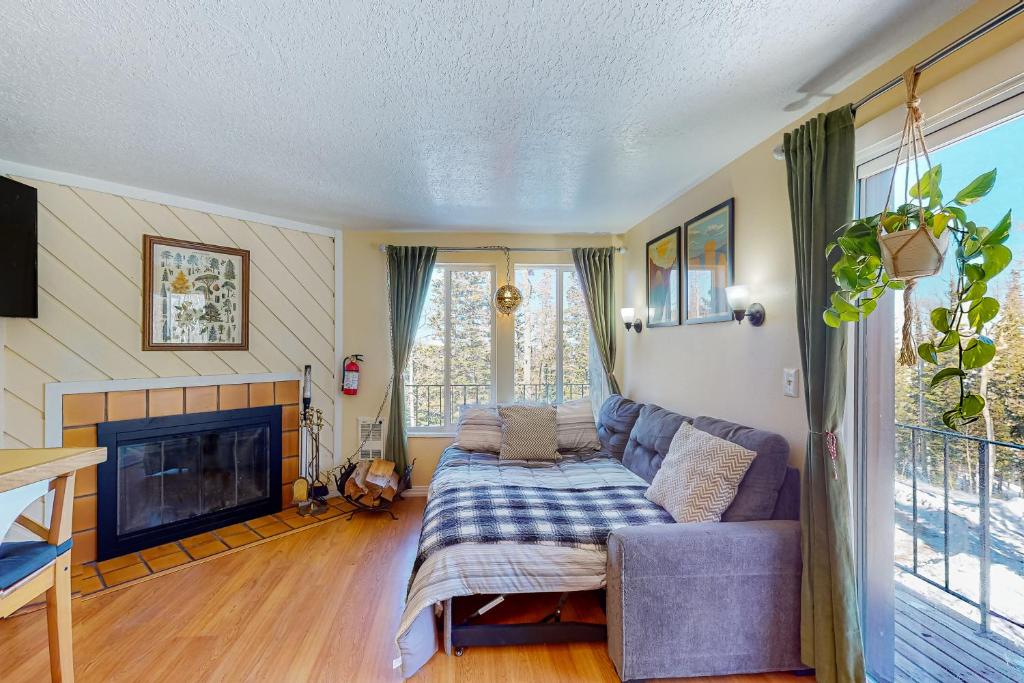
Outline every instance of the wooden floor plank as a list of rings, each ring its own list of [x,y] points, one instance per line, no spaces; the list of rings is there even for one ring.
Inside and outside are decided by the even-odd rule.
[[[901,651],[897,650],[895,654],[895,672],[894,683],[941,683],[943,682],[931,675],[915,663],[909,660],[903,655]]]
[[[982,676],[984,680],[996,683],[1014,683],[1024,679],[1024,669],[1015,669],[1013,665],[1004,658],[981,646],[981,641],[988,641],[978,634],[958,632],[955,625],[949,621],[943,620],[943,614],[936,609],[922,610],[904,601],[896,600],[896,618],[899,625],[917,634],[933,645],[942,657],[963,663],[970,669]]]
[[[72,601],[76,677],[79,683],[133,681],[180,683],[184,681],[338,681],[398,683],[402,677],[390,667],[395,654],[394,638],[416,549],[424,499],[397,502],[398,522],[383,516],[357,516],[352,522],[338,520],[118,590]],[[571,681],[618,681],[603,642],[507,648],[469,648],[463,657],[435,656],[411,681],[471,681],[475,683]],[[25,683],[47,680],[46,619],[42,611],[0,621],[0,682]],[[780,674],[684,679],[689,683],[812,683],[813,679]]]
[[[990,667],[979,667],[980,671],[973,668],[973,662],[966,662],[942,649],[943,640],[936,643],[905,626],[897,620],[895,631],[898,645],[902,642],[907,647],[915,650],[934,665],[930,667],[924,666],[927,671],[933,675],[940,678],[945,675],[950,677],[945,680],[960,680],[968,683],[995,680],[989,677],[994,673]]]
[[[989,654],[979,653],[979,656],[989,660],[1004,662],[1014,671],[1024,671],[1024,653],[1016,652],[1005,644],[1001,638],[980,636],[977,632],[977,624],[968,621],[963,615],[952,613],[944,608],[930,603],[926,598],[907,587],[897,583],[896,588],[896,606],[904,605],[930,618],[932,622],[937,621],[968,641],[973,649],[984,650]]]

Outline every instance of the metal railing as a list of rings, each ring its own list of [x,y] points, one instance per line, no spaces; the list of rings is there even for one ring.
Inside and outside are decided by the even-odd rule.
[[[513,400],[527,402],[541,402],[552,403],[557,401],[557,383],[551,382],[549,383],[516,383],[514,387]],[[564,383],[562,387],[563,391],[563,401],[569,401],[588,396],[590,387],[589,383]]]
[[[1024,451],[1024,445],[978,437],[915,425],[896,423],[897,435],[904,429],[910,432],[910,464],[912,527],[912,567],[896,561],[896,566],[937,588],[965,602],[979,610],[981,632],[990,632],[990,616],[994,616],[1024,629],[1024,624],[1006,615],[992,609],[991,581],[992,549],[991,509],[992,505],[992,479],[996,448],[1011,449],[1016,455]],[[967,448],[975,448],[977,455],[978,535],[980,547],[979,553],[978,601],[951,587],[950,578],[950,441],[964,442]],[[943,578],[941,582],[921,572],[919,557],[920,534],[919,479],[919,463],[928,457],[928,437],[935,439],[942,438],[942,534]],[[973,493],[973,486],[968,486],[969,492]]]
[[[445,384],[405,384],[405,392],[407,419],[409,428],[445,426]],[[454,384],[449,386],[448,404],[452,423],[457,421],[460,407],[464,405],[486,404],[494,402],[493,386],[489,384]],[[520,384],[514,385],[514,400],[526,402],[555,402],[557,398],[557,385],[553,383],[534,383]],[[575,383],[563,385],[563,400],[568,401],[589,396],[589,383]]]
[[[445,385],[439,384],[405,384],[407,419],[410,427],[441,426],[445,425],[445,403],[444,399]],[[448,402],[453,422],[457,420],[459,408],[464,405],[493,403],[493,390],[491,384],[451,384],[449,388]]]

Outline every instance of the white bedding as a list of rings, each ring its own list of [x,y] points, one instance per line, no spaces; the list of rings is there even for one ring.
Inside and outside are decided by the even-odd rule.
[[[568,547],[519,544],[462,544],[442,549],[429,556],[412,579],[397,636],[403,677],[410,677],[438,651],[440,637],[432,606],[454,597],[475,594],[498,594],[592,590],[605,585],[606,551]],[[608,486],[646,486],[646,482],[613,459],[596,457],[567,457],[555,463],[500,461],[492,454],[470,453],[450,449],[442,458],[428,491],[430,497],[450,486],[462,488],[496,484],[563,489]]]

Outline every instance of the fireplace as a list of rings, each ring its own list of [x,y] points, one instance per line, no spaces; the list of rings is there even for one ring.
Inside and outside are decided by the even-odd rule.
[[[98,468],[97,559],[107,559],[282,510],[281,405],[261,407],[107,422],[97,425],[97,445],[108,447],[109,459]]]

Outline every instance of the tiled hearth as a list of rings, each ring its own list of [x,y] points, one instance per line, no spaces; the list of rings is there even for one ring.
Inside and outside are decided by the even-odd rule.
[[[63,446],[96,446],[97,425],[104,422],[274,405],[282,405],[282,503],[286,514],[290,514],[292,482],[298,477],[299,461],[298,415],[299,381],[289,381],[231,384],[73,394],[64,395],[62,404]],[[80,586],[84,577],[88,577],[88,569],[79,566],[95,562],[97,555],[96,537],[97,517],[97,470],[93,467],[78,473],[75,488],[72,561]],[[183,556],[170,554],[158,566],[171,562],[175,556],[183,561],[193,561],[198,555],[226,551],[232,542],[242,546],[244,538],[252,542],[264,537],[252,525],[259,521],[254,521],[167,545],[178,545]],[[126,562],[121,571],[140,563]],[[115,581],[131,572],[125,572],[111,578]],[[107,562],[116,564],[124,558],[115,558]],[[158,548],[147,551],[154,558]],[[287,526],[287,518],[276,521]],[[285,531],[280,526],[268,527]]]

